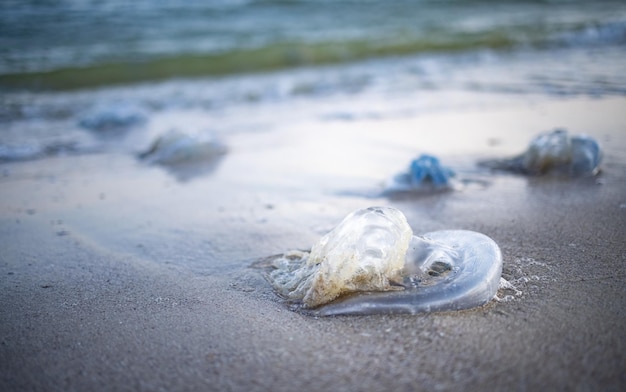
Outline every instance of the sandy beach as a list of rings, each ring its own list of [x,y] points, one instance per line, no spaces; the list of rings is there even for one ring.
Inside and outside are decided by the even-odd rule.
[[[522,102],[402,118],[328,121],[322,129],[305,122],[225,139],[230,151],[202,175],[192,178],[140,162],[133,155],[110,153],[62,156],[2,164],[0,182],[0,390],[7,391],[161,390],[290,391],[538,390],[619,391],[626,389],[626,154],[624,98],[597,99],[580,97]],[[403,211],[416,234],[445,229],[464,229],[482,232],[495,240],[503,252],[503,274],[521,293],[506,292],[508,299],[467,311],[405,315],[313,318],[291,310],[275,295],[259,270],[251,267],[256,259],[293,249],[306,249],[352,210],[373,205],[391,205]],[[474,167],[477,160],[519,154],[535,134],[558,126],[595,137],[605,149],[601,173],[598,177],[571,179],[493,173]],[[403,169],[413,156],[425,151],[437,154],[463,177],[480,180],[458,191],[389,199],[374,195],[386,178]],[[431,138],[416,138],[414,129],[429,129]]]

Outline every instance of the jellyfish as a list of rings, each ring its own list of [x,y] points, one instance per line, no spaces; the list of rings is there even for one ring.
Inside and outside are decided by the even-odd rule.
[[[199,134],[188,134],[175,130],[171,130],[157,138],[148,149],[137,155],[143,162],[163,167],[179,181],[184,182],[194,178],[210,174],[215,171],[228,151],[227,147],[209,133]]]
[[[450,188],[452,179],[455,174],[451,169],[442,165],[437,157],[431,155],[423,154],[410,163],[408,172],[400,173],[392,178],[387,187],[387,192],[399,192],[433,190],[442,190]]]
[[[174,130],[172,130],[158,137],[147,150],[139,154],[139,158],[148,163],[169,166],[183,165],[193,163],[213,161],[225,154],[227,150],[226,146],[210,135],[191,135]]]
[[[573,177],[582,176],[592,176],[597,174],[602,157],[600,146],[596,140],[586,135],[576,135],[570,136],[565,129],[556,129],[552,131],[541,134],[534,138],[525,152],[518,156],[508,159],[498,159],[481,162],[483,166],[501,170],[530,175],[541,175],[551,173],[568,175]]]
[[[483,305],[494,298],[499,287],[502,268],[501,254],[496,242],[483,234],[461,230],[436,231],[415,237],[403,213],[393,207],[371,207],[352,212],[335,228],[319,240],[309,252],[294,251],[278,256],[272,260],[268,279],[279,295],[298,306],[305,312],[322,316],[356,314],[397,313],[412,313],[465,309]]]

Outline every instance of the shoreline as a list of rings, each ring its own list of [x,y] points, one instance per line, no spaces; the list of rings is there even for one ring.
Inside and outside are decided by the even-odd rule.
[[[622,390],[626,385],[626,336],[622,330],[626,322],[626,169],[625,98],[603,99],[572,99],[456,113],[444,112],[407,119],[334,121],[317,130],[314,124],[285,125],[271,131],[228,137],[229,152],[212,173],[181,182],[159,167],[146,166],[127,155],[107,153],[4,164],[0,190],[2,305],[0,313],[0,390],[329,390],[496,390],[507,389]],[[503,276],[523,291],[520,297],[465,311],[403,315],[385,315],[314,318],[288,310],[252,265],[256,259],[311,245],[350,211],[382,202],[402,210],[416,234],[445,229],[470,229],[490,236],[501,248],[504,263]],[[477,172],[469,162],[479,158],[508,156],[522,151],[533,135],[558,126],[597,137],[605,151],[601,174],[594,178],[564,179]],[[455,192],[398,199],[364,197],[360,190],[374,187],[420,152],[432,152],[461,167],[461,175],[488,178],[488,185]],[[322,156],[316,155],[329,139],[335,141]],[[427,130],[434,137],[416,137],[415,130]]]

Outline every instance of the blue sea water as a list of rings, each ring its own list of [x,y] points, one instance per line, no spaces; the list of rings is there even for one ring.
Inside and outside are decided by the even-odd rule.
[[[546,0],[542,1],[440,0],[256,0],[170,1],[2,0],[0,10],[0,161],[30,159],[61,154],[85,153],[109,148],[112,140],[127,139],[123,147],[134,151],[145,147],[145,141],[128,136],[141,130],[149,139],[176,126],[220,133],[243,131],[290,117],[345,120],[383,116],[404,116],[462,105],[500,101],[505,97],[542,96],[625,96],[626,88],[626,2],[618,1]],[[182,113],[196,121],[173,125],[161,120]]]
[[[182,76],[196,76],[254,71],[324,63],[346,62],[372,57],[488,49],[501,50],[529,46],[540,50],[571,46],[589,46],[626,43],[626,3],[619,1],[522,1],[398,0],[389,1],[327,0],[252,0],[174,1],[140,0],[131,2],[111,0],[104,1],[66,0],[61,1],[3,0],[0,4],[0,85],[4,85],[63,89]]]

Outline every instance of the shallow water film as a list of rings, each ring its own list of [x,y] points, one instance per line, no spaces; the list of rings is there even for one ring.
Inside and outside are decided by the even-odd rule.
[[[495,296],[499,286],[502,268],[502,256],[496,243],[481,233],[460,230],[438,231],[415,237],[400,210],[389,207],[373,207],[353,212],[315,245],[310,252],[293,251],[278,257],[272,262],[273,269],[268,276],[270,281],[279,294],[285,298],[301,305],[315,315],[406,313],[467,309],[485,304]]]

